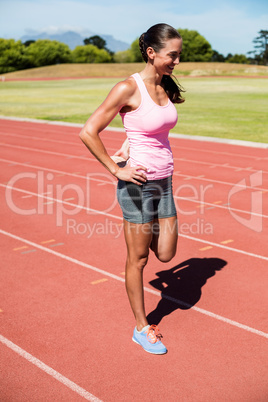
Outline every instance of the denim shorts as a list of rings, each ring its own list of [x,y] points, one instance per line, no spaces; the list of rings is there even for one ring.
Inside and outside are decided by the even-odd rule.
[[[149,180],[140,186],[134,183],[120,180],[118,181],[117,194],[118,201],[123,213],[123,218],[130,222],[140,224],[147,223],[157,219],[172,217],[177,215],[173,196],[172,185],[172,175],[166,178],[158,180]]]

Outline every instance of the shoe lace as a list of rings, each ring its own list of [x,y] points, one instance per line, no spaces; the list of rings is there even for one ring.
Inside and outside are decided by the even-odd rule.
[[[153,344],[159,341],[161,341],[162,336],[163,337],[159,332],[159,330],[157,326],[156,325],[152,325],[148,328],[147,333],[147,338],[149,342]]]

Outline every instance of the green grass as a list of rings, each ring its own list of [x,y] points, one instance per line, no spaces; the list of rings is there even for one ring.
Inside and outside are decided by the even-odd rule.
[[[188,91],[184,94],[186,100],[184,104],[178,106],[179,120],[177,125],[173,131],[185,134],[198,135],[261,142],[268,142],[268,115],[267,111],[268,99],[268,79],[233,78],[229,79],[202,78],[190,79],[184,78],[180,80],[182,85]]]
[[[186,102],[177,106],[179,117],[178,123],[172,132],[177,133],[254,141],[259,142],[268,142],[268,115],[267,111],[268,97],[268,80],[263,78],[200,78],[182,77],[180,82],[186,90],[185,96]],[[84,123],[98,106],[105,98],[112,87],[118,82],[119,78],[93,78],[91,79],[48,81],[12,81],[0,82],[0,115],[23,117],[70,122]],[[117,116],[110,126],[122,127],[121,117]]]

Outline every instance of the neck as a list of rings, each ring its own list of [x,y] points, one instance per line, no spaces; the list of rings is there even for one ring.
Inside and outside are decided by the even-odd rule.
[[[151,64],[147,63],[145,67],[140,73],[141,76],[143,80],[145,80],[149,83],[153,85],[160,85],[162,79],[162,75],[160,75],[156,72],[155,68]]]

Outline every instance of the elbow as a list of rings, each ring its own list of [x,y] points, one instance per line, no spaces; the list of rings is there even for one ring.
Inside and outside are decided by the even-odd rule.
[[[86,137],[86,132],[84,128],[83,128],[81,132],[79,133],[79,137],[84,143],[84,141]]]
[[[82,129],[79,135],[80,139],[84,142],[90,142],[92,138],[93,140],[95,136],[98,135],[98,131],[97,131],[95,126],[92,124],[90,120],[86,122],[86,123]]]
[[[90,142],[90,132],[84,127],[79,134],[79,138],[83,141],[82,142],[86,144]]]

